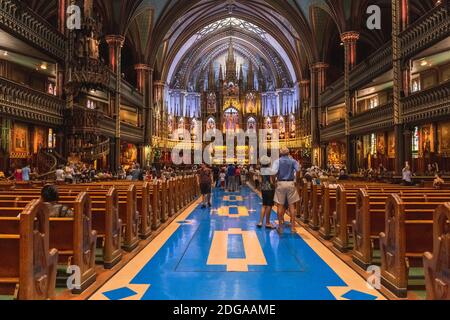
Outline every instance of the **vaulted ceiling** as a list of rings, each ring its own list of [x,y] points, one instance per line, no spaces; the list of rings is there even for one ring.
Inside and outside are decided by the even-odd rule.
[[[155,67],[155,76],[163,79],[169,75],[167,68],[174,62],[180,49],[190,38],[208,25],[230,16],[244,20],[265,31],[279,44],[279,48],[271,47],[278,52],[282,49],[284,64],[288,70],[290,64],[293,70],[293,81],[308,76],[310,63],[321,61],[329,63],[331,72],[340,73],[342,59],[335,57],[340,48],[340,33],[347,31],[360,31],[361,39],[358,43],[358,51],[362,57],[377,49],[391,38],[391,0],[225,0],[74,0],[82,5],[86,1],[93,1],[95,11],[102,20],[104,34],[120,34],[126,36],[128,47],[134,61],[129,63],[147,63]],[[57,23],[58,1],[23,0],[21,1],[40,14],[48,21],[53,24]],[[382,10],[382,30],[371,31],[365,27],[366,9],[371,4],[378,4]],[[409,0],[411,20],[416,19],[434,6],[437,0]],[[252,44],[252,51],[257,52],[257,43]],[[239,40],[239,33],[234,36]]]

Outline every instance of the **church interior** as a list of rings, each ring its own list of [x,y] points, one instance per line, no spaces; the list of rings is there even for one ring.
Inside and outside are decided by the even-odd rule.
[[[450,0],[89,0],[0,0],[0,256],[0,300],[450,300],[450,53]],[[276,206],[268,215],[274,225],[291,224],[293,233],[258,228],[264,189],[259,153],[264,148],[270,158],[288,148],[290,159],[300,165],[295,178],[295,192],[300,197],[291,216],[278,215]],[[177,163],[173,158],[181,144],[190,159],[198,148],[216,155],[211,163]],[[205,208],[202,170],[208,170],[214,182],[209,207]],[[233,146],[204,140],[204,132],[232,136]],[[246,138],[235,146],[233,135],[261,132],[255,145]],[[57,194],[51,205],[42,195],[49,185]],[[236,186],[228,187],[231,166]],[[60,215],[52,215],[56,204]]]

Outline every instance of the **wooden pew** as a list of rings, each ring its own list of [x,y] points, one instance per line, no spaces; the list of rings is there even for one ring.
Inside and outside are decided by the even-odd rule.
[[[4,214],[0,214],[0,251],[2,254],[0,261],[0,295],[13,295],[20,300],[45,300],[54,298],[55,294],[58,252],[56,249],[50,249],[49,230],[49,217],[48,208],[39,200],[32,200],[19,214],[19,216],[15,215],[8,217]]]
[[[414,266],[423,267],[423,256],[424,252],[432,251],[433,247],[433,215],[438,206],[443,203],[435,202],[403,202],[399,195],[394,194],[389,196],[386,203],[385,226],[385,232],[380,233],[380,245],[382,262],[381,265],[381,276],[382,284],[392,292],[399,297],[406,297],[408,288],[409,268]]]
[[[135,184],[129,184],[126,188],[117,190],[119,197],[119,216],[122,221],[122,247],[125,251],[130,252],[134,250],[139,245],[139,214],[137,202],[137,193]],[[60,195],[64,195],[64,190],[69,193],[76,192],[86,189],[86,186],[78,185],[70,186],[66,190],[64,185],[60,187]],[[92,186],[88,191],[91,197],[104,197],[107,190],[100,188],[95,190]]]
[[[427,300],[450,300],[450,203],[447,203],[438,207],[434,215],[433,230],[433,253],[427,252],[424,254],[423,261],[425,272],[425,276],[427,296]]]
[[[103,253],[102,257],[105,269],[110,269],[116,265],[122,258],[121,241],[121,221],[119,217],[119,202],[116,188],[111,187],[107,192],[105,196],[91,196],[92,228],[97,231],[97,238],[103,239],[102,247]],[[4,207],[9,205],[22,207],[32,200],[40,198],[40,190],[34,190],[35,194],[22,195],[17,197],[14,195],[0,194],[0,207]],[[71,207],[76,199],[76,195],[65,195],[62,193],[59,203]]]
[[[332,227],[331,218],[336,208],[336,189],[330,188],[328,184],[324,184],[322,187],[321,198],[321,204],[319,207],[318,212],[319,230],[319,234],[323,239],[328,240],[332,238],[332,234],[331,225]]]
[[[388,190],[384,192],[371,192],[366,189],[360,189],[356,196],[356,201],[355,218],[352,223],[353,239],[354,240],[352,254],[353,261],[362,268],[366,270],[368,266],[373,265],[373,250],[379,248],[379,234],[385,230],[385,223],[386,201],[390,194]],[[425,201],[445,201],[446,197],[450,197],[450,194],[446,195],[432,190],[412,189],[400,189],[396,191],[402,196],[402,201]]]
[[[317,183],[312,183],[311,190],[310,202],[308,206],[308,213],[309,227],[314,230],[318,230],[319,228],[319,217],[318,213],[320,208],[320,206],[322,199],[322,194],[323,190],[322,186],[315,184]]]
[[[77,196],[75,200],[71,205],[74,210],[74,217],[62,218],[50,218],[50,246],[55,248],[59,251],[58,263],[68,266],[74,265],[80,267],[81,277],[80,288],[76,288],[71,291],[76,294],[82,292],[94,282],[96,278],[95,267],[95,252],[97,236],[97,232],[92,229],[92,221],[91,200],[89,196],[86,192],[82,192]],[[10,210],[17,210],[17,208],[1,208],[0,213],[7,212]],[[25,192],[31,196],[36,190],[29,190]]]

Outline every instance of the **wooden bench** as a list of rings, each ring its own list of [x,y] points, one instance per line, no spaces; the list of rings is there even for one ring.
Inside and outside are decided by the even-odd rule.
[[[386,201],[390,193],[370,193],[365,189],[360,189],[357,194],[356,201],[355,218],[352,223],[353,239],[354,240],[352,254],[353,261],[358,265],[365,270],[369,266],[373,264],[373,250],[379,248],[379,234],[385,230],[385,223]],[[413,190],[396,191],[401,195],[403,201],[411,202],[432,201],[445,201],[445,199],[450,199],[450,194],[446,196],[443,192],[425,191],[420,192]]]
[[[108,270],[116,265],[122,258],[121,241],[121,221],[119,217],[119,202],[117,190],[113,187],[106,191],[105,197],[101,196],[91,196],[92,228],[97,231],[97,238],[104,239],[101,246],[103,251],[102,257],[104,266]],[[29,201],[40,198],[40,190],[34,190],[34,193],[27,192],[27,194],[19,196],[5,194],[5,193],[0,194],[0,207],[11,206],[21,207],[26,205]],[[65,195],[62,193],[59,203],[70,207],[76,199],[76,195]]]
[[[71,291],[76,294],[82,292],[94,282],[96,278],[95,265],[95,253],[97,236],[97,232],[92,229],[92,223],[91,200],[85,191],[79,194],[71,205],[74,210],[74,216],[65,218],[49,218],[49,237],[50,247],[58,249],[58,263],[68,267],[74,265],[80,268],[81,277],[80,282],[80,288],[75,288]],[[12,207],[7,208],[0,208],[0,214],[8,216],[20,213],[25,208]]]
[[[353,222],[355,220],[357,207],[357,194],[360,188],[356,187],[348,187],[341,185],[339,185],[336,191],[336,210],[332,218],[335,234],[333,243],[336,248],[342,252],[348,251],[351,247],[349,240],[350,235],[352,234]],[[381,187],[371,185],[364,188],[374,196],[383,194],[387,195],[392,193],[409,194],[416,194],[419,196],[424,193],[434,194],[438,193],[433,189],[422,189],[400,186],[396,187],[392,186]]]
[[[0,213],[0,251],[2,254],[0,261],[0,295],[12,295],[20,300],[45,300],[54,298],[55,294],[58,252],[56,249],[50,249],[49,225],[49,217],[48,208],[39,200],[33,200],[16,216],[17,210],[11,217],[4,213]]]
[[[433,250],[433,216],[436,209],[443,203],[435,202],[403,202],[399,195],[394,194],[389,196],[386,203],[385,224],[385,232],[380,233],[381,265],[381,276],[382,284],[392,292],[399,297],[406,297],[408,288],[409,271],[410,267],[423,267],[423,253]]]
[[[447,203],[438,207],[434,215],[433,232],[433,248],[432,253],[428,252],[424,254],[423,260],[425,275],[427,299],[432,300],[450,300],[450,204]]]

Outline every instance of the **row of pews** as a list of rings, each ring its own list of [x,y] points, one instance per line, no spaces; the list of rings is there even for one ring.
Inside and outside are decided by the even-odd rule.
[[[0,295],[12,296],[22,300],[41,300],[54,298],[58,271],[65,271],[71,266],[78,266],[80,273],[80,285],[71,291],[75,294],[80,294],[96,281],[96,264],[102,264],[105,269],[112,269],[122,258],[124,252],[133,252],[138,246],[140,241],[148,238],[173,216],[180,212],[199,196],[199,189],[195,176],[183,176],[164,181],[144,182],[112,181],[88,184],[58,186],[60,198],[59,203],[73,209],[74,217],[57,218],[49,217],[48,204],[43,203],[40,197],[42,183],[25,183],[15,184],[8,187],[4,184],[0,193],[0,251],[2,255],[0,262]]]
[[[356,265],[366,270],[370,266],[378,264],[381,268],[381,284],[398,297],[403,298],[407,296],[408,289],[413,287],[414,281],[417,276],[412,270],[423,272],[425,276],[427,299],[450,300],[450,191],[376,183],[352,182],[341,183],[337,185],[308,183],[304,180],[298,184],[301,200],[298,206],[298,215],[302,222],[309,228],[318,232],[320,237],[333,243],[334,247],[340,251],[350,253]]]

